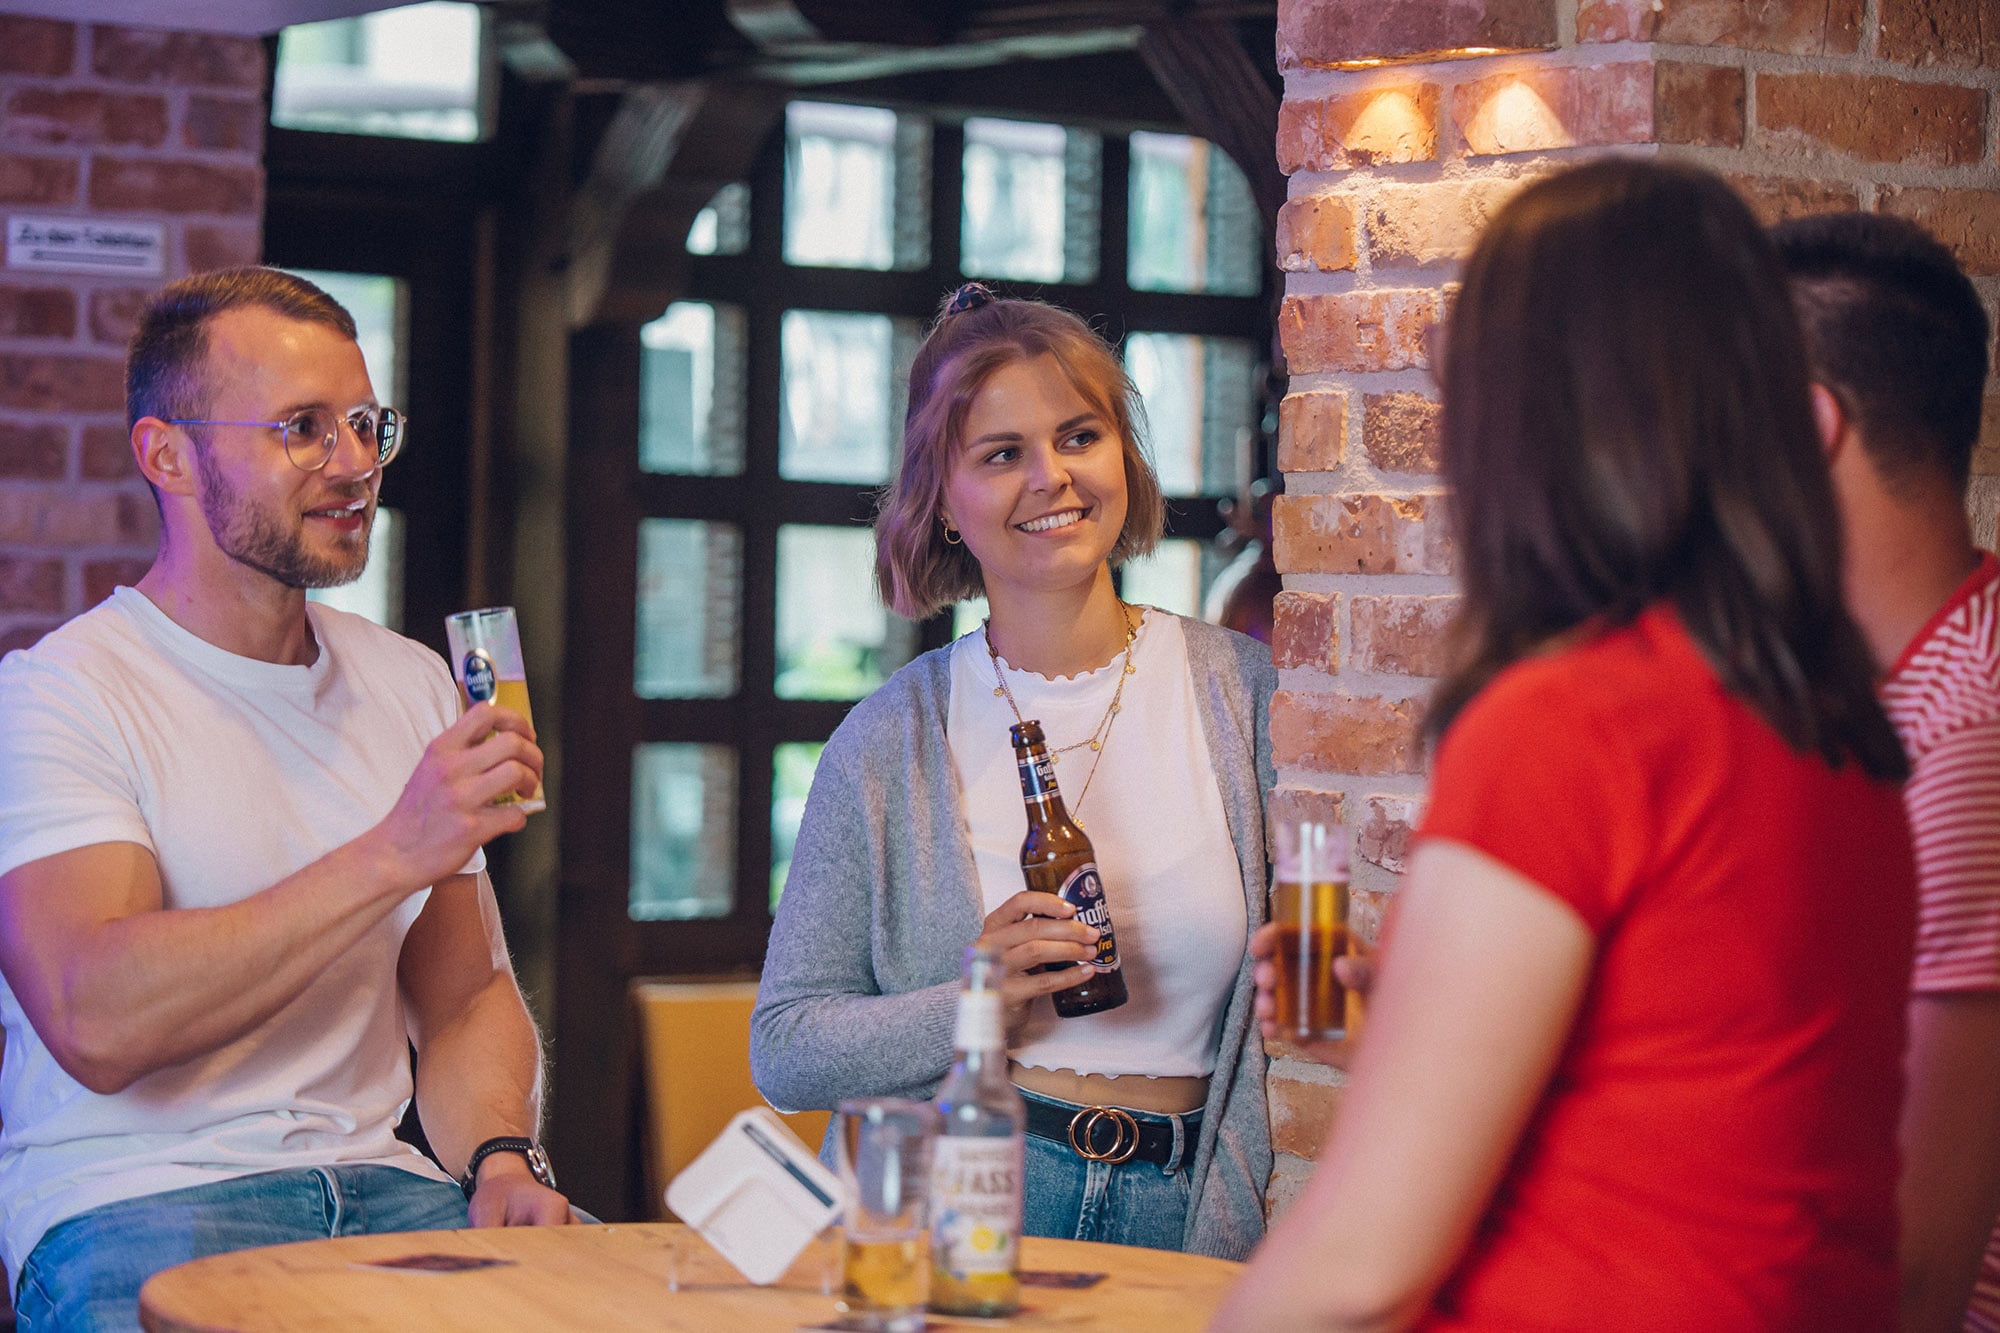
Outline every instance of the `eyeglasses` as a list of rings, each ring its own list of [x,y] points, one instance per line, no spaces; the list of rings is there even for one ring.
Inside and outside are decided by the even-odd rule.
[[[326,408],[306,408],[285,421],[238,421],[203,419],[168,419],[166,425],[261,427],[280,431],[287,457],[298,469],[317,471],[328,463],[337,445],[339,428],[344,424],[365,447],[373,448],[377,467],[391,462],[403,445],[407,430],[407,418],[390,406],[358,410],[343,417]]]

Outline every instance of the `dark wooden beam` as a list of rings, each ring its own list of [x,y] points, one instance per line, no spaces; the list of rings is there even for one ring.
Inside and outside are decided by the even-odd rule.
[[[657,82],[706,76],[751,77],[806,86],[896,77],[932,70],[960,70],[1132,48],[1146,25],[1189,19],[1275,24],[1276,0],[545,0],[543,21],[550,38],[586,80]]]
[[[618,240],[634,200],[656,188],[664,180],[677,149],[710,90],[708,81],[690,80],[669,84],[642,85],[626,91],[594,154],[589,172],[572,204],[567,270],[569,319],[572,327],[581,327],[595,319],[610,279]]]
[[[768,84],[712,79],[628,91],[600,142],[593,166],[573,209],[569,263],[569,312],[572,328],[604,321],[650,320],[681,294],[686,257],[685,238],[695,216],[722,185],[743,179],[781,114],[788,91]]]
[[[1275,157],[1280,95],[1226,22],[1202,18],[1177,18],[1146,25],[1138,50],[1154,79],[1179,108],[1193,132],[1219,145],[1243,169],[1264,219],[1267,235],[1275,232],[1277,214],[1285,199],[1286,184]]]
[[[832,85],[799,95],[924,109],[931,114],[989,114],[1053,122],[1073,122],[1080,118],[1112,130],[1148,129],[1185,132],[1191,127],[1181,107],[1161,86],[1134,48],[1069,57],[961,70],[935,70]]]

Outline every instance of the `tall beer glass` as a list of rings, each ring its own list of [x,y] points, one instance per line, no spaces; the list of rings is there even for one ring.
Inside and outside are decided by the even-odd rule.
[[[469,704],[490,701],[519,713],[533,725],[515,609],[509,606],[466,611],[446,617],[446,630],[453,674]],[[496,803],[518,803],[530,813],[546,809],[545,793],[539,781],[532,797],[524,801],[510,792]]]
[[[1361,996],[1342,985],[1334,971],[1334,959],[1358,952],[1349,919],[1349,861],[1345,829],[1317,822],[1287,820],[1277,827],[1277,862],[1270,907],[1277,930],[1275,1006],[1279,1038],[1295,1042],[1335,1040],[1358,1034]]]

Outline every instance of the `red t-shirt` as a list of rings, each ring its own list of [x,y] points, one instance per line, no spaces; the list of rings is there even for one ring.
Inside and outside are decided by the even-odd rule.
[[[1897,787],[1796,752],[1720,683],[1671,610],[1657,605],[1632,625],[1503,671],[1456,719],[1439,749],[1423,837],[1464,842],[1507,864],[1572,907],[1597,939],[1593,972],[1567,1045],[1468,1249],[1434,1301],[1424,1328],[1683,1330],[1881,1329],[1894,1326],[1896,1125],[1915,898],[1910,842]]]

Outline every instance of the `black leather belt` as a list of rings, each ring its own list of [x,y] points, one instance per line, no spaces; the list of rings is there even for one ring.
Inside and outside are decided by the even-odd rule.
[[[1075,1110],[1028,1100],[1025,1132],[1069,1147],[1087,1160],[1117,1164],[1135,1160],[1165,1167],[1174,1157],[1175,1133],[1172,1123],[1149,1119],[1142,1120],[1124,1108],[1105,1106],[1084,1106]],[[1180,1115],[1184,1145],[1183,1159],[1192,1158],[1202,1114],[1196,1111]]]

